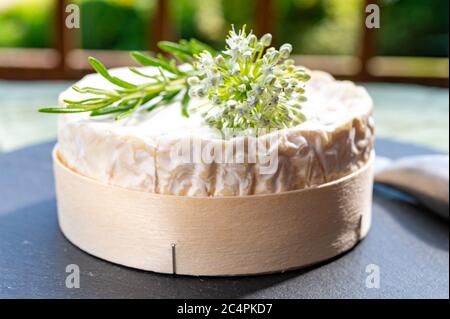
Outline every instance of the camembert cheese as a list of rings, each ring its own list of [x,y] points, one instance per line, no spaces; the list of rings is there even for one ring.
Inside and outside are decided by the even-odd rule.
[[[137,112],[130,117],[115,122],[109,117],[90,117],[87,113],[60,115],[58,129],[59,157],[66,166],[78,173],[103,183],[146,192],[187,196],[238,196],[281,192],[313,187],[338,179],[358,170],[369,160],[373,148],[374,136],[374,124],[372,114],[373,102],[365,89],[349,81],[337,81],[327,73],[319,71],[309,71],[311,78],[306,85],[307,101],[302,103],[307,120],[298,126],[268,133],[257,138],[238,137],[230,139],[222,139],[215,131],[203,122],[200,112],[193,114],[188,118],[182,116],[179,102],[158,109],[152,112]],[[85,77],[75,85],[82,87],[110,88],[111,84],[95,73]],[[142,83],[145,79],[134,74],[125,68],[112,69],[110,73],[127,79],[133,83]],[[201,156],[195,160],[195,152],[208,153],[211,148],[227,150],[219,162],[214,156],[208,161]],[[265,160],[256,155],[256,161],[250,161],[250,141],[265,146]],[[69,88],[60,95],[60,105],[66,99],[75,100],[87,98]],[[188,156],[176,156],[185,145],[198,145],[188,150]],[[204,102],[193,100],[191,108]],[[146,73],[154,71],[150,68],[145,68]],[[245,147],[238,147],[240,141]]]

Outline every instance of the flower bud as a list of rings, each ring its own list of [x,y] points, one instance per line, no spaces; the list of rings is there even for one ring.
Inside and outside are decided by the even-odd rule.
[[[270,54],[270,59],[271,63],[274,63],[278,61],[281,56],[280,52],[275,50]]]
[[[216,86],[219,82],[219,77],[217,76],[213,76],[209,78],[209,83],[207,83],[211,86]]]
[[[292,59],[289,59],[285,60],[283,64],[286,66],[293,66],[295,63],[296,62]]]
[[[301,104],[295,101],[293,102],[289,105],[293,108],[297,109],[301,109]]]
[[[187,80],[188,85],[191,86],[198,85],[200,82],[198,77],[194,76],[190,77]]]
[[[276,77],[274,75],[270,74],[270,76],[269,74],[265,80],[265,84],[270,86],[274,84],[276,80]]]
[[[289,82],[290,85],[295,88],[295,86],[296,88],[298,84],[299,86],[299,82],[295,79],[291,79]]]
[[[243,107],[239,107],[237,110],[240,115],[245,115],[247,114],[247,110],[244,108]]]
[[[198,89],[197,87],[196,94],[197,96],[201,98],[206,96],[206,94],[205,90],[201,87],[199,87]]]
[[[277,87],[279,86],[274,86],[273,91],[273,93],[278,94],[280,94],[282,89],[283,88]]]
[[[257,101],[256,97],[254,96],[250,96],[247,100],[248,105],[253,106],[255,106]]]
[[[193,98],[197,97],[196,93],[196,89],[194,88],[190,88],[188,92],[189,96],[192,98]]]
[[[222,55],[218,54],[220,55],[217,55],[215,58],[215,62],[217,65],[222,66],[223,65],[225,61]]]
[[[301,94],[305,93],[305,89],[301,86],[297,86],[295,89],[295,92]]]
[[[284,43],[280,48],[280,51],[281,57],[285,59],[289,57],[292,51],[292,45],[288,43]]]
[[[253,34],[251,34],[248,36],[249,46],[254,47],[255,47],[255,46],[257,43],[257,37]]]
[[[263,46],[266,47],[270,46],[272,39],[272,35],[270,33],[266,33],[268,34],[264,34],[261,38],[260,41]]]
[[[234,100],[228,100],[227,103],[227,107],[231,109],[235,109],[237,105],[237,102]]]
[[[236,76],[240,74],[240,70],[238,65],[235,65],[232,70],[229,71],[231,71],[230,74],[232,76]]]
[[[272,105],[273,104],[277,104],[279,100],[279,97],[277,96],[273,96],[271,100]]]
[[[264,88],[260,85],[259,84],[257,85],[253,88],[253,91],[258,95],[260,95],[264,92]]]

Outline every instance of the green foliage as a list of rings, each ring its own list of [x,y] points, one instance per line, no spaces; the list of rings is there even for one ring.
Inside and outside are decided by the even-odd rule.
[[[344,54],[349,55],[357,53],[362,22],[363,0],[281,0],[276,2],[280,20],[284,22],[278,25],[277,34],[280,41],[287,41],[292,43],[297,53],[308,54]]]
[[[429,0],[387,1],[385,0],[381,2],[381,27],[378,33],[378,54],[382,55],[411,56],[431,56],[448,57],[449,51],[449,0]]]
[[[87,49],[109,49],[132,50],[144,50],[149,49],[147,44],[149,39],[149,20],[144,17],[149,15],[132,6],[125,6],[115,2],[110,1],[90,0],[90,1],[80,1],[81,21],[81,47]]]
[[[0,47],[17,47],[40,48],[50,47],[51,43],[52,31],[51,32],[53,9],[51,0],[35,0],[33,1],[28,1],[11,6],[0,7]]]

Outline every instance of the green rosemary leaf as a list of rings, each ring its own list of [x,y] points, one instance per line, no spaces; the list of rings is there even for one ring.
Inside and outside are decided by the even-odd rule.
[[[164,51],[172,54],[176,54],[180,53],[185,55],[188,56],[192,56],[192,50],[188,47],[184,45],[168,41],[162,41],[158,42],[158,47]]]
[[[93,57],[88,57],[89,62],[96,72],[103,76],[106,79],[112,83],[120,87],[127,88],[133,88],[137,86],[135,85],[120,79],[114,76],[111,76],[106,68],[100,61]]]
[[[144,99],[142,100],[142,104],[145,104],[157,97],[160,96],[160,92],[152,92],[154,93],[150,93],[141,99]]]
[[[179,90],[166,91],[163,96],[163,101],[168,102],[170,102],[179,94],[180,90],[178,89]]]
[[[166,91],[162,94],[161,94],[156,98],[146,105],[146,109],[148,112],[152,111],[157,108],[163,106],[170,104],[177,95],[179,94],[180,90],[174,90],[172,91]]]
[[[139,52],[136,51],[131,53],[132,57],[139,63],[144,66],[149,66],[158,67],[162,68],[167,71],[175,74],[179,74],[181,73],[176,67],[174,71],[174,69],[170,64],[165,61],[158,58],[153,57],[145,55]]]
[[[98,116],[105,115],[122,112],[126,111],[132,108],[134,106],[132,105],[119,105],[115,106],[110,106],[92,111],[90,114],[90,116]]]
[[[141,72],[136,69],[137,68],[130,67],[129,70],[134,73],[140,76],[148,78],[154,79],[154,75],[148,75]]]
[[[175,53],[175,52],[171,54],[182,63],[191,63],[192,61],[192,56],[183,54],[178,52],[179,53]]]
[[[176,74],[180,74],[184,73],[182,72],[178,69],[177,64],[175,59],[171,59],[169,63],[171,67],[175,70],[176,70],[177,73],[173,73]],[[169,75],[168,75],[169,77],[171,76]]]
[[[146,105],[146,111],[149,112],[150,112],[159,107],[165,104],[160,102],[162,102],[162,97],[158,97],[160,98],[156,98]]]
[[[86,87],[80,88],[76,86],[73,86],[72,89],[78,93],[83,94],[92,94],[96,95],[113,96],[117,96],[117,94],[115,92],[102,89],[95,88],[91,87]]]
[[[69,104],[65,106],[68,108],[83,108],[87,111],[93,110],[106,107],[113,104],[116,101],[107,99],[96,103],[80,104]]]
[[[217,52],[210,46],[205,43],[202,42],[192,38],[189,42],[188,42],[191,49],[192,54],[195,55],[196,55],[206,50],[207,51],[212,55],[214,56],[217,55]]]
[[[152,57],[148,56],[136,51],[132,52],[131,51],[131,56],[139,63],[144,66],[152,66],[156,67],[161,66],[160,61]]]
[[[64,103],[68,105],[75,106],[82,106],[97,104],[105,100],[104,98],[92,98],[83,100],[78,101],[68,100],[63,100]]]
[[[75,109],[75,108],[54,107],[53,107],[46,107],[38,109],[38,112],[45,113],[77,113],[86,112],[86,109],[82,108]]]
[[[120,120],[125,118],[129,116],[135,112],[142,104],[143,100],[141,99],[140,99],[129,109],[121,113],[116,116],[115,120]]]
[[[170,59],[160,53],[159,52],[156,56],[163,64],[167,66],[167,71],[177,75],[184,73],[177,68],[176,61],[175,59]]]
[[[66,103],[65,108],[70,109],[82,109],[89,110],[90,108],[90,106],[86,106],[82,104],[67,104]]]
[[[163,83],[168,84],[170,82],[166,75],[164,73],[163,69],[160,67],[158,67],[158,70],[160,74],[162,79],[163,79]]]
[[[186,117],[189,117],[188,106],[190,99],[189,94],[187,89],[184,93],[182,100],[182,115]]]

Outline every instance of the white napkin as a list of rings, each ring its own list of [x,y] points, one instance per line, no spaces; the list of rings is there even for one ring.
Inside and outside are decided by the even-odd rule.
[[[375,181],[398,189],[413,196],[422,204],[445,218],[449,218],[449,155],[434,155],[412,156],[405,157],[397,160],[393,160],[377,155],[375,163]]]

